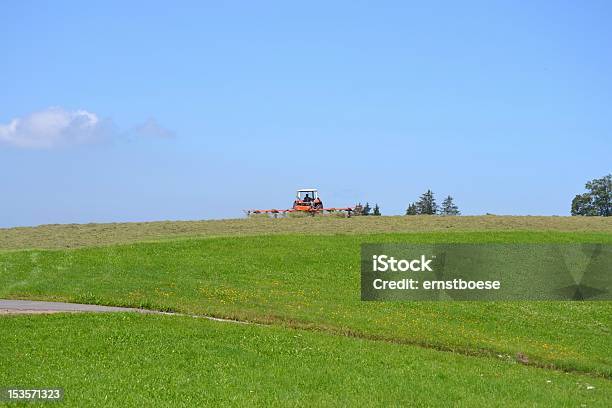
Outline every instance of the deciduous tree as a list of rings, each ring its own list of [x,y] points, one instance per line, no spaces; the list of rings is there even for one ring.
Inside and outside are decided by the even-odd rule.
[[[571,215],[594,216],[612,216],[612,173],[599,179],[594,179],[586,183],[585,187],[588,191],[585,193],[576,195],[572,201],[571,208]]]

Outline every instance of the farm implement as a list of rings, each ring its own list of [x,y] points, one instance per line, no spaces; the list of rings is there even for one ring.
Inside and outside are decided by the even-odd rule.
[[[299,212],[309,214],[313,216],[316,214],[333,213],[340,213],[350,217],[355,208],[350,207],[336,208],[325,208],[319,194],[317,189],[301,189],[296,191],[296,196],[291,209],[276,209],[254,210],[247,210],[246,212],[248,216],[255,214],[268,214],[276,217],[280,214],[282,216],[291,213]]]

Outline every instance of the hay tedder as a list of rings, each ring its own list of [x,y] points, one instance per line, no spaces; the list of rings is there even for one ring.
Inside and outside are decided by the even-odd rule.
[[[348,218],[355,209],[350,207],[338,208],[325,208],[319,194],[317,189],[298,189],[292,208],[288,209],[277,209],[255,210],[247,210],[246,212],[248,216],[255,214],[267,214],[276,217],[280,214],[281,216],[290,213],[302,212],[311,215],[329,213],[336,213],[345,214]]]

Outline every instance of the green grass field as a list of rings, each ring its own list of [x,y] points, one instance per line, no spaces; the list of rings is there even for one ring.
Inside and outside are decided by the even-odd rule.
[[[610,380],[529,367],[500,359],[470,357],[416,347],[266,326],[243,325],[172,316],[147,316],[131,314],[103,315],[59,315],[13,316],[0,318],[0,383],[15,386],[62,386],[65,390],[65,403],[74,406],[198,406],[218,404],[241,406],[295,405],[300,406],[446,406],[450,400],[456,406],[610,406],[612,389]]]
[[[127,396],[127,405],[169,401],[181,392],[179,385],[184,383],[193,402],[278,403],[340,405],[386,405],[394,401],[413,401],[420,405],[442,405],[446,394],[463,405],[490,405],[492,398],[507,406],[512,401],[526,405],[609,405],[611,398],[612,356],[612,310],[610,302],[361,302],[359,291],[359,245],[364,242],[564,242],[612,242],[612,225],[602,219],[538,217],[529,232],[529,217],[471,217],[473,232],[465,222],[418,216],[416,232],[396,232],[409,227],[405,217],[372,217],[348,219],[244,220],[233,222],[206,235],[198,224],[190,234],[151,233],[152,225],[138,238],[133,225],[62,227],[4,230],[0,236],[0,297],[67,301],[138,307],[236,319],[265,326],[235,325],[174,316],[3,316],[0,341],[8,354],[28,356],[8,358],[6,368],[17,367],[15,378],[25,385],[39,366],[36,355],[42,353],[53,369],[44,369],[33,381],[55,378],[90,404],[96,396],[120,397],[113,391],[129,377],[143,380],[130,386],[131,394],[157,389],[164,395]],[[89,350],[116,370],[98,371],[100,378],[87,393],[80,372],[92,364],[85,358]],[[159,355],[160,367],[155,368],[155,352],[142,344],[168,352],[176,345],[176,361],[168,362],[173,354]],[[75,235],[46,236],[48,228],[75,228]],[[126,339],[115,353],[110,342],[96,343],[96,337]],[[63,347],[63,337],[70,343],[69,359],[50,352]],[[91,228],[102,228],[104,237],[92,246]],[[146,363],[121,366],[119,362],[142,358]],[[258,385],[252,392],[237,388],[240,383]],[[529,359],[518,365],[515,356],[520,353]],[[310,234],[294,233],[311,226]],[[235,232],[239,223],[249,231]],[[586,383],[593,383],[596,388],[586,391]],[[21,345],[38,351],[28,354]],[[434,232],[423,232],[428,222]],[[311,355],[309,347],[322,351]],[[376,233],[385,228],[394,233]],[[200,396],[198,388],[209,390]],[[0,386],[9,379],[0,377]],[[170,374],[161,375],[166,366]]]

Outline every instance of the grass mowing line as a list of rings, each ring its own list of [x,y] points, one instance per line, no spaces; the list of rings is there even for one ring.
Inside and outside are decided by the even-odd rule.
[[[552,363],[526,359],[521,356],[516,356],[502,355],[497,351],[489,349],[473,349],[457,347],[450,347],[433,343],[388,337],[360,332],[349,329],[340,329],[333,327],[327,327],[309,324],[304,322],[279,319],[263,320],[238,320],[233,318],[221,317],[217,317],[210,315],[197,315],[174,312],[170,312],[152,311],[158,314],[198,318],[202,318],[215,321],[243,324],[252,324],[262,326],[279,327],[345,337],[377,342],[381,342],[400,345],[407,345],[440,352],[451,353],[468,357],[491,358],[498,359],[511,360],[523,365],[537,368],[569,373],[574,373],[586,375],[595,378],[603,378],[608,380],[612,379],[612,374],[587,371],[574,368],[567,368],[559,367]]]
[[[389,337],[354,331],[350,329],[340,329],[333,327],[325,327],[313,325],[305,325],[300,322],[287,322],[276,326],[321,333],[364,340],[381,342],[393,344],[412,346],[435,351],[460,355],[468,357],[491,358],[500,358],[513,361],[523,365],[537,368],[569,373],[576,373],[586,375],[595,378],[612,379],[612,374],[601,372],[595,372],[569,367],[558,367],[554,363],[527,359],[521,355],[513,356],[499,354],[499,351],[488,349],[473,349],[461,347],[452,347],[437,343],[433,343],[422,341]],[[261,325],[275,326],[273,323],[265,323],[257,322]]]
[[[339,329],[335,327],[314,325],[304,322],[280,319],[260,320],[238,320],[234,318],[218,317],[211,315],[197,315],[174,312],[163,312],[153,311],[160,314],[198,318],[204,318],[209,320],[242,324],[252,324],[261,326],[280,327],[310,332],[321,333],[337,336],[402,345],[407,345],[440,352],[451,353],[468,357],[489,358],[511,360],[526,366],[562,372],[583,374],[595,378],[612,379],[612,375],[607,373],[587,371],[576,368],[557,366],[553,363],[527,359],[522,356],[516,356],[504,355],[493,349],[474,349],[459,347],[451,347],[441,344],[405,339],[395,338],[355,331],[350,329]]]
[[[209,315],[200,315],[139,308],[125,308],[132,310],[118,311],[114,313],[134,312],[138,313],[197,318],[226,323],[279,327],[315,332],[338,336],[403,345],[408,345],[441,352],[448,352],[469,357],[503,357],[508,360],[512,360],[512,356],[503,356],[492,350],[482,349],[478,350],[463,348],[454,348],[428,343],[403,340],[357,332],[349,329],[339,331],[337,328],[312,325],[305,325],[304,322],[279,320],[268,320],[264,322],[239,320]],[[559,368],[553,364],[517,358],[513,360],[527,366],[564,372],[571,372],[584,374],[594,377],[610,379],[612,377],[586,371]],[[97,313],[96,311],[52,309],[44,310],[34,310],[20,311],[14,314],[57,313]],[[80,304],[74,303],[69,303],[74,306],[85,305],[97,305],[99,304],[87,303]],[[116,305],[99,305],[103,306],[118,306]],[[13,314],[9,310],[8,314]]]

